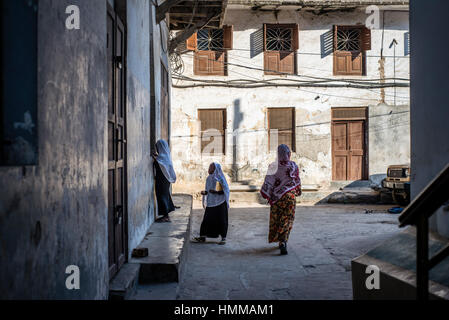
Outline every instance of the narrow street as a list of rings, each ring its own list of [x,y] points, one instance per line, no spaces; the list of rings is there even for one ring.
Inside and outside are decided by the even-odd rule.
[[[160,299],[174,304],[200,304],[202,300],[310,300],[449,300],[449,113],[447,39],[449,1],[434,0],[432,4],[416,0],[75,0],[0,0],[0,258],[0,300],[147,300],[161,310]],[[171,316],[194,315],[197,307],[180,312],[167,309]],[[269,236],[280,243],[268,243]]]
[[[401,230],[397,227],[397,216],[386,213],[386,206],[372,206],[325,205],[321,206],[297,206],[296,218],[289,242],[289,255],[280,257],[276,244],[267,244],[269,208],[264,206],[248,208],[231,208],[229,218],[229,227],[228,240],[225,246],[216,245],[215,239],[209,239],[206,244],[190,243],[189,254],[184,279],[180,286],[177,298],[191,300],[225,299],[352,299],[352,291],[350,265],[352,259],[362,254]],[[197,209],[192,212],[192,235],[196,235],[199,229],[204,210]],[[374,211],[370,214],[365,213],[365,209]]]

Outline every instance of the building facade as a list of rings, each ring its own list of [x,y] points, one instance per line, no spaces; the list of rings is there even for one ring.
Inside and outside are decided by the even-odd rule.
[[[156,22],[156,2],[145,0],[53,0],[23,1],[1,1],[2,72],[0,199],[0,298],[8,299],[106,299],[109,282],[145,236],[155,217],[151,147],[158,138],[169,138],[169,94],[170,68],[167,50],[169,33],[166,21]],[[80,270],[80,290],[68,290],[66,286],[66,268],[73,265]]]
[[[179,181],[175,186],[175,190],[194,192],[200,191],[207,173],[207,165],[213,161],[221,162],[230,181],[261,185],[269,163],[275,159],[275,150],[278,144],[287,143],[293,151],[292,159],[299,164],[303,183],[326,188],[334,181],[377,180],[378,175],[385,175],[388,165],[410,163],[409,92],[409,29],[407,1],[292,1],[286,2],[229,0],[221,29],[203,28],[187,40],[185,48],[178,50],[182,67],[173,74],[172,150]]]

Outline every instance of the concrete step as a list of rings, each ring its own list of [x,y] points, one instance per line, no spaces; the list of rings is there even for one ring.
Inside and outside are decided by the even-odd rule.
[[[178,195],[173,195],[174,204],[181,207],[170,214],[171,223],[154,223],[151,227],[148,233],[138,248],[147,248],[149,253],[148,257],[138,258],[133,258],[128,262],[131,264],[136,264],[140,266],[139,279],[139,285],[158,283],[179,282],[182,276],[184,263],[188,253],[188,248],[187,244],[190,237],[190,218],[192,207],[192,196],[188,195]]]
[[[352,261],[351,266],[354,299],[359,300],[416,300],[416,229],[412,226],[403,232],[394,236],[388,240]],[[442,299],[449,300],[449,262],[449,256],[429,271],[429,295],[430,299]],[[368,275],[366,272],[368,266],[378,266],[380,273],[379,289],[375,290],[369,290],[366,286],[366,282]],[[448,240],[442,238],[437,235],[429,233],[429,255],[432,256],[448,244]]]
[[[140,264],[135,264],[125,263],[122,267],[117,274],[111,281],[109,287],[109,300],[127,300],[134,295],[137,289],[137,285],[139,274]]]
[[[135,294],[130,298],[133,300],[176,300],[178,294],[179,288],[179,284],[176,282],[170,282],[168,283],[157,283],[153,284],[139,285],[137,289]]]

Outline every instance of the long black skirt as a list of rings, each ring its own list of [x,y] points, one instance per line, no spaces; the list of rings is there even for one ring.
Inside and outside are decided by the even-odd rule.
[[[217,238],[220,236],[226,239],[228,227],[228,208],[226,200],[221,205],[214,207],[206,207],[204,217],[201,225],[200,232],[201,237]]]
[[[175,210],[175,207],[171,197],[170,190],[170,182],[166,178],[161,169],[159,163],[155,162],[156,174],[155,185],[156,193],[158,208],[158,216],[168,216],[169,213]]]

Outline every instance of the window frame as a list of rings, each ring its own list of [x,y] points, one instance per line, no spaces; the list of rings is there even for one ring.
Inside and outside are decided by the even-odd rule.
[[[299,48],[299,29],[298,24],[291,23],[293,24],[263,24],[263,39],[264,61],[264,75],[292,75],[297,74],[297,55],[296,53]],[[267,30],[271,28],[278,28],[291,29],[291,50],[284,51],[278,50],[268,50],[267,45]],[[282,70],[285,66],[285,59],[289,56],[291,56],[291,67],[286,70]],[[276,59],[276,68],[273,70],[269,68],[270,63],[270,59]],[[284,59],[284,65],[282,62]]]
[[[222,152],[220,153],[215,153],[214,155],[225,156],[227,151],[226,144],[227,138],[226,140],[227,122],[227,108],[198,108],[197,111],[197,118],[200,123],[199,132],[199,140],[200,152],[201,156],[214,156],[210,154],[204,153],[203,152],[203,144],[202,146],[203,131],[201,125],[201,115],[200,117],[201,112],[217,111],[221,111],[223,114],[223,123],[222,144],[223,142],[222,148]]]
[[[292,112],[291,117],[291,144],[290,148],[292,153],[296,152],[296,108],[294,107],[269,107],[271,108],[267,108],[267,123],[268,145],[268,152],[271,152],[276,151],[271,149],[271,129],[270,112],[272,110],[283,110]]]
[[[198,32],[196,32],[187,40],[186,44],[187,50],[190,50],[194,52],[193,63],[193,74],[201,76],[228,76],[228,70],[227,66],[228,58],[228,50],[232,50],[233,46],[233,25],[226,25],[221,28],[223,34],[222,35],[222,49],[214,50],[198,50]],[[206,70],[200,70],[200,59],[206,59]],[[210,31],[215,29],[206,29]]]
[[[366,65],[366,51],[371,50],[371,30],[363,25],[333,25],[333,76],[367,76]],[[338,50],[338,30],[359,30],[360,34],[359,33],[360,50]],[[345,59],[346,67],[346,71],[339,71],[338,68],[339,59]],[[360,70],[354,69],[351,63],[356,59],[360,59]]]

